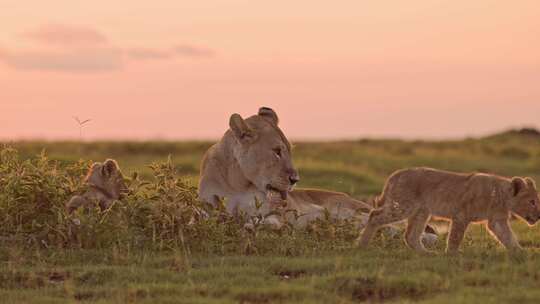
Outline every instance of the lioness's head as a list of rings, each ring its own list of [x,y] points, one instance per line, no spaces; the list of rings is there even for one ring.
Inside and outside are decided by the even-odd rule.
[[[529,225],[534,225],[540,218],[540,201],[535,182],[530,178],[513,177],[511,182],[512,184],[513,199],[512,206],[512,212],[528,222]]]
[[[233,114],[230,118],[230,131],[234,139],[233,156],[237,162],[244,176],[258,189],[268,195],[279,194],[283,200],[287,198],[287,194],[299,180],[299,175],[292,162],[291,151],[291,146],[287,139],[278,126],[279,119],[276,113],[270,108],[263,107],[259,109],[259,113],[244,120],[239,114]]]
[[[98,162],[93,164],[86,178],[86,183],[90,186],[95,187],[109,196],[113,199],[120,199],[128,190],[124,180],[123,174],[122,174],[116,161],[108,158],[103,164]]]

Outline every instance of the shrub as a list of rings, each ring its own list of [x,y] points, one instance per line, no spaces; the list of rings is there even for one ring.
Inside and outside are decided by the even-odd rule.
[[[45,245],[59,242],[64,243],[67,239],[67,233],[69,226],[68,219],[64,211],[64,204],[75,191],[83,187],[80,177],[88,166],[87,162],[81,161],[61,169],[57,162],[49,161],[44,153],[31,160],[20,160],[16,150],[9,148],[5,148],[0,151],[0,235],[7,240],[20,239],[36,244],[40,243]]]
[[[27,160],[21,159],[15,149],[4,148],[0,150],[0,245],[11,244],[52,248],[145,248],[153,250],[181,250],[187,253],[195,252],[208,253],[241,253],[250,254],[281,253],[291,255],[304,253],[308,250],[350,247],[357,232],[352,223],[345,221],[337,223],[327,218],[316,221],[306,230],[295,229],[288,224],[278,231],[260,224],[267,215],[232,217],[226,213],[222,205],[215,208],[199,201],[197,197],[197,189],[181,176],[170,158],[166,162],[149,165],[153,177],[149,180],[143,179],[136,173],[126,179],[130,192],[123,200],[114,202],[110,208],[102,211],[98,208],[80,209],[71,214],[66,213],[65,204],[73,194],[84,192],[85,188],[82,180],[91,163],[82,160],[72,164],[63,164],[48,159],[44,153]],[[251,223],[251,230],[244,229],[246,223]],[[328,241],[321,244],[323,238]]]

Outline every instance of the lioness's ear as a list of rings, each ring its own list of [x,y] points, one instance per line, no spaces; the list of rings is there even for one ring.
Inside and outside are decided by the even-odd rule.
[[[273,109],[266,107],[261,107],[259,110],[258,115],[268,119],[274,123],[274,124],[278,125],[279,121],[279,119],[276,113]]]
[[[248,139],[250,139],[254,137],[254,131],[247,125],[245,121],[240,115],[235,113],[236,114],[231,115],[229,124],[232,131],[235,137],[239,140],[244,141]]]
[[[526,188],[526,182],[523,178],[519,177],[513,177],[511,181],[513,190],[513,195],[515,196],[522,190]]]
[[[118,166],[115,160],[109,159],[107,159],[104,163],[102,167],[102,173],[107,176],[110,176],[117,171],[118,171]]]
[[[532,178],[528,177],[526,177],[525,180],[528,186],[533,188],[534,189],[538,189],[536,188],[536,184],[535,182]]]

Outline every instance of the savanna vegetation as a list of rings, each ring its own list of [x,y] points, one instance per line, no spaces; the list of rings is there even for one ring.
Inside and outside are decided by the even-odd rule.
[[[315,303],[398,302],[443,303],[501,303],[505,302],[538,303],[540,299],[540,230],[517,221],[512,224],[527,252],[519,255],[509,255],[493,240],[482,226],[471,227],[462,246],[463,254],[450,257],[443,254],[445,233],[443,227],[435,256],[419,256],[406,248],[400,236],[380,234],[369,250],[354,249],[353,241],[359,234],[351,223],[320,220],[304,230],[286,226],[278,231],[259,225],[250,230],[243,229],[245,222],[258,220],[247,217],[238,219],[230,217],[220,208],[213,209],[197,201],[196,188],[199,161],[211,142],[15,142],[5,144],[0,153],[0,303],[65,303],[84,302],[107,303]],[[438,142],[387,140],[368,140],[333,142],[295,142],[293,154],[302,179],[299,187],[315,187],[346,192],[357,198],[367,199],[379,193],[386,177],[396,169],[413,166],[427,166],[456,171],[477,171],[512,176],[530,176],[540,182],[540,135],[532,129],[508,132],[485,138]],[[107,210],[80,210],[70,216],[63,206],[71,196],[84,190],[82,179],[92,161],[102,161],[107,158],[117,159],[128,181],[130,194]]]

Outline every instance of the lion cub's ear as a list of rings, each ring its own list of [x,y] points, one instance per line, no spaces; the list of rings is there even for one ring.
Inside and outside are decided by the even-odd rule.
[[[110,176],[114,173],[119,170],[116,161],[111,159],[107,159],[104,163],[102,167],[102,173],[106,176]]]
[[[537,189],[535,181],[531,178],[530,177],[526,177],[525,180],[528,186],[536,190]]]
[[[261,107],[258,112],[258,115],[270,120],[272,122],[277,125],[278,125],[279,121],[279,119],[276,113],[273,109],[266,107]]]
[[[521,191],[527,187],[526,182],[523,178],[519,177],[513,177],[511,181],[513,190],[513,195],[515,196]]]
[[[85,178],[85,182],[89,182],[92,177],[96,174],[98,174],[101,172],[102,168],[102,164],[98,162],[96,162],[92,164],[89,171],[88,172],[87,176]]]
[[[243,142],[247,142],[254,139],[255,137],[255,132],[247,125],[245,121],[240,115],[235,113],[236,114],[231,115],[229,123],[231,129],[234,135],[239,141]]]

